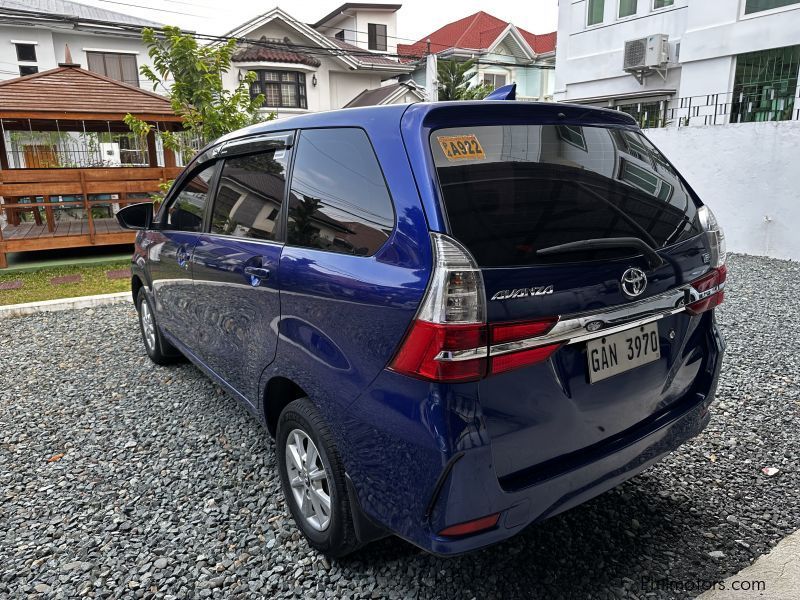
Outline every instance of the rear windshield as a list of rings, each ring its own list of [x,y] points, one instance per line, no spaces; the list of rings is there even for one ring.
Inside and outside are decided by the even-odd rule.
[[[662,154],[639,133],[612,128],[559,125],[514,125],[451,128],[436,130],[431,135],[430,144],[451,233],[466,245],[481,266],[514,266],[595,260],[636,255],[638,251],[629,249],[573,252],[548,256],[538,255],[538,250],[576,241],[603,238],[637,237],[658,249],[692,237],[700,232],[696,204]]]

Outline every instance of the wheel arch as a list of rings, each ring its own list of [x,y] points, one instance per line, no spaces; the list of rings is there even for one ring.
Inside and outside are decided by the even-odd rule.
[[[135,274],[131,277],[131,285],[132,297],[134,304],[136,304],[139,291],[143,286],[144,288],[144,283],[139,275]]]
[[[263,404],[263,414],[266,426],[268,431],[273,438],[276,438],[278,420],[283,409],[290,403],[299,398],[308,397],[308,394],[304,391],[302,387],[288,377],[278,376],[274,376],[270,378],[265,387],[262,400]]]

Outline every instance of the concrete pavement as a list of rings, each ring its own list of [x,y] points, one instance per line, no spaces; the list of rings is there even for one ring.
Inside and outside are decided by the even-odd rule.
[[[800,530],[786,537],[768,554],[761,556],[751,565],[718,585],[717,589],[710,590],[699,596],[697,600],[740,600],[754,598],[766,600],[788,600],[800,597]]]

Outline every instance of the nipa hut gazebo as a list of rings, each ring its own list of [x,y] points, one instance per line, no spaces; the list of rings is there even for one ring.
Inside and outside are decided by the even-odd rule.
[[[183,129],[167,98],[91,72],[69,63],[61,63],[58,68],[0,83],[0,242],[0,269],[7,266],[6,253],[85,246],[133,243],[134,234],[119,227],[113,213],[125,204],[146,201],[151,193],[157,192],[161,183],[176,177],[180,171],[173,153],[161,146],[156,131]],[[122,120],[128,112],[156,126],[145,141],[134,136]]]

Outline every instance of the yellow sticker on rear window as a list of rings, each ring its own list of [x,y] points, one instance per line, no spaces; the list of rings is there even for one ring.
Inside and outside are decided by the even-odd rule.
[[[486,159],[485,153],[477,138],[473,133],[469,135],[445,136],[436,136],[438,141],[446,158],[450,161]]]

